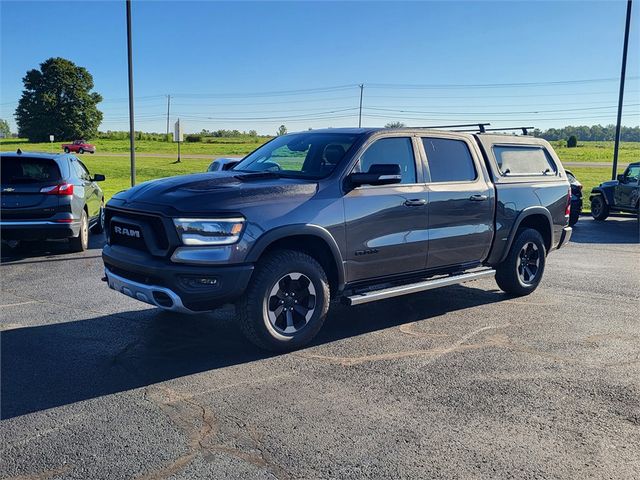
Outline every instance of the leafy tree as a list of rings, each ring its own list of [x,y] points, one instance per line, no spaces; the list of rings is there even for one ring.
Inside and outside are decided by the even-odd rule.
[[[397,121],[395,122],[386,123],[385,128],[400,128],[405,127],[405,124],[401,122]]]
[[[288,131],[285,125],[281,125],[278,129],[277,133],[277,137],[278,136],[286,135]]]
[[[4,119],[0,119],[0,138],[7,138],[11,136],[11,134],[8,122]]]
[[[90,91],[94,88],[93,77],[85,68],[77,66],[72,62],[63,58],[58,57],[49,59],[40,64],[40,69],[29,70],[23,79],[24,90],[15,112],[20,137],[26,137],[32,142],[47,141],[51,133],[57,138],[69,140],[94,137],[103,116],[96,105],[103,100],[100,94]]]
[[[569,148],[573,148],[577,147],[577,139],[575,135],[572,135],[568,138],[567,143],[567,147]]]

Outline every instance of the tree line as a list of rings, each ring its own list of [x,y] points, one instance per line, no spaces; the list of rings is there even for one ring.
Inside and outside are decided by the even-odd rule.
[[[580,141],[613,141],[615,138],[615,125],[611,124],[604,126],[600,125],[586,126],[569,126],[561,128],[551,128],[543,131],[539,129],[533,130],[533,135],[549,141],[567,140],[573,136]],[[640,142],[640,127],[627,127],[623,126],[621,129],[621,141],[632,142]]]

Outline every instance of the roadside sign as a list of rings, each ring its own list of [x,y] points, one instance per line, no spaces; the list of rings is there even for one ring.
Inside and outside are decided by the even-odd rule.
[[[49,135],[49,138],[50,142],[54,142],[54,135]]]
[[[183,140],[183,133],[182,129],[179,118],[174,125],[174,130],[173,141],[176,142],[182,142]]]

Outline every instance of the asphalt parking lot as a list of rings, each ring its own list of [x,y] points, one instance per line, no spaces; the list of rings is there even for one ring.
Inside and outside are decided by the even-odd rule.
[[[101,281],[100,238],[92,238],[91,249],[81,255],[65,254],[64,245],[51,242],[27,254],[4,248],[1,274],[1,478],[86,478],[280,478],[640,478],[640,249],[636,219],[612,218],[601,224],[583,217],[575,229],[572,245],[549,256],[544,284],[529,298],[509,299],[489,279],[358,307],[333,309],[323,331],[312,347],[286,355],[265,355],[246,343],[233,322],[233,311],[198,317],[168,315],[110,290]]]

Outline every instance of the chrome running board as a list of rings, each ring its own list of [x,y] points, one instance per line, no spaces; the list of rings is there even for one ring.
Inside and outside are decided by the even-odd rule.
[[[478,271],[447,276],[434,279],[377,290],[364,292],[360,294],[356,294],[345,298],[347,305],[356,305],[424,291],[457,284],[495,275],[495,269],[488,269],[486,270]]]

